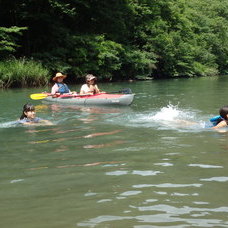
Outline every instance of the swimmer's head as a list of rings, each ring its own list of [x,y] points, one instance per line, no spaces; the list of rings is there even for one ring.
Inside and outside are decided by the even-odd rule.
[[[20,119],[29,118],[34,118],[35,116],[35,109],[34,105],[30,104],[25,104],[23,107],[23,111],[21,116]]]
[[[228,120],[228,106],[223,106],[220,110],[219,112],[221,117],[226,120]]]

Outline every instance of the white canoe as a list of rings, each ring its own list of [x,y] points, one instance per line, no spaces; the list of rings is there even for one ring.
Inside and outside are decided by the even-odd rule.
[[[43,99],[43,101],[47,102],[56,103],[67,104],[86,105],[121,105],[126,106],[130,105],[133,101],[134,97],[134,94],[114,94],[100,93],[102,94],[88,95],[61,95],[58,97],[54,98],[51,96],[49,96]]]

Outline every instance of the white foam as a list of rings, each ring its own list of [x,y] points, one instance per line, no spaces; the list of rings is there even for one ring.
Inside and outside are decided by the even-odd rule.
[[[178,106],[177,104],[176,106],[174,105],[170,104],[165,107],[162,107],[161,110],[151,117],[152,120],[159,121],[164,120],[168,121],[181,120],[191,119],[193,118],[193,114],[189,111],[185,110],[187,111],[181,110]]]
[[[158,110],[152,110],[141,113],[126,113],[125,115],[117,116],[107,120],[107,121],[112,122],[115,124],[125,125],[134,127],[138,127],[155,128],[161,130],[165,130],[174,129],[180,131],[198,131],[205,130],[205,128],[210,128],[207,121],[209,117],[202,115],[201,110],[193,110],[190,108],[180,108],[179,105],[174,105],[170,103],[166,106],[162,107]]]
[[[6,122],[0,123],[0,128],[7,128],[14,127],[18,126],[18,122],[16,121],[8,121],[10,122]]]

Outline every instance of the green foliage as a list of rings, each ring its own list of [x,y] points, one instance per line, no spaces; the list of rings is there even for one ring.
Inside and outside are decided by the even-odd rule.
[[[83,77],[87,73],[92,73],[96,74],[101,78],[110,78],[112,72],[120,69],[121,65],[121,56],[123,49],[121,45],[109,40],[105,40],[104,36],[93,36],[65,36],[64,45],[68,48],[59,47],[49,52],[42,53],[42,55],[35,55],[36,58],[42,59],[42,61],[46,63],[45,66],[53,71],[59,71],[74,75],[78,78]]]
[[[195,1],[193,5],[193,0],[188,2],[180,1],[169,5],[168,20],[164,18],[159,24],[167,25],[163,29],[163,33],[161,32],[152,39],[155,45],[155,49],[159,59],[155,73],[157,77],[168,76],[204,76],[221,73],[223,72],[222,68],[219,70],[221,63],[219,65],[218,61],[223,55],[227,56],[228,52],[224,52],[219,55],[217,51],[222,47],[223,51],[225,43],[221,44],[221,38],[217,37],[220,33],[213,31],[213,24],[217,19],[216,17],[212,19],[209,16],[212,11],[205,11],[203,4]],[[216,40],[220,43],[215,48]],[[213,5],[215,3],[209,2]],[[221,26],[216,23],[218,27]],[[213,51],[214,47],[216,52]],[[220,30],[221,28],[216,28]]]
[[[0,58],[6,57],[8,55],[16,51],[16,48],[19,47],[19,46],[16,41],[17,35],[22,35],[22,31],[28,29],[25,27],[19,27],[13,26],[9,28],[4,27],[0,27]]]
[[[0,55],[5,58],[14,52],[16,56],[32,57],[36,60],[41,62],[52,72],[61,71],[72,75],[78,79],[87,73],[92,73],[103,79],[109,78],[114,80],[145,77],[163,78],[161,77],[204,76],[228,73],[228,0],[139,0],[111,0],[107,1],[91,0],[38,0],[2,0],[0,11],[0,26],[8,26],[0,28]],[[21,36],[21,42],[15,38]],[[25,28],[29,29],[22,33]]]
[[[38,86],[45,85],[48,83],[49,79],[49,71],[42,66],[42,64],[33,60],[19,59],[20,60],[13,59],[9,59],[11,60],[7,60],[0,62],[0,87],[5,88],[7,88],[11,86]]]
[[[70,3],[65,3],[59,0],[48,0],[49,3],[52,8],[58,11],[62,14],[64,14],[68,16],[72,16],[72,17],[76,15],[76,9],[75,7],[71,7]]]
[[[72,48],[69,57],[71,62],[73,73],[79,77],[86,73],[90,73],[99,74],[101,78],[107,78],[111,76],[112,71],[120,69],[121,64],[120,59],[120,54],[123,50],[120,44],[114,42],[109,40],[105,40],[104,36],[93,36],[74,36],[70,37],[69,42]]]
[[[123,60],[123,73],[121,74],[121,78],[125,79],[132,78],[132,79],[137,78],[149,77],[152,71],[155,67],[155,57],[153,53],[145,51],[141,51],[137,49],[131,49],[131,47],[125,47],[125,50]]]

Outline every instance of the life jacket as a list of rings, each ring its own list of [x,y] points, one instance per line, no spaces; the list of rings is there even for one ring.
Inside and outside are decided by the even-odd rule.
[[[63,83],[57,83],[58,87],[58,91],[60,94],[69,93],[70,91],[67,85]]]
[[[210,121],[213,125],[214,126],[215,126],[220,122],[223,120],[225,120],[219,115],[217,116],[216,116],[210,119]]]

